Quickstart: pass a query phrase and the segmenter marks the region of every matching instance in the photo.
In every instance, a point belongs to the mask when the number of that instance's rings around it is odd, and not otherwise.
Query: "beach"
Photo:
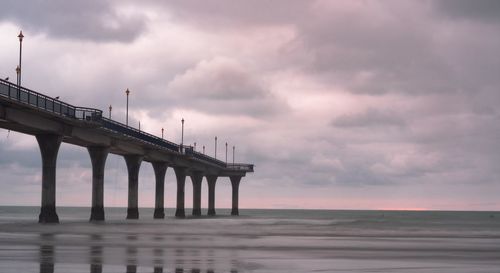
[[[88,223],[89,208],[57,208],[62,223],[45,225],[37,224],[37,207],[0,207],[0,272],[204,272],[493,272],[499,272],[500,264],[500,212],[435,212],[379,211],[271,210],[240,210],[240,217],[230,217],[227,210],[217,210],[219,216],[179,219],[169,216],[162,220],[152,220],[152,209],[140,209],[140,220],[125,220],[126,208],[107,208],[107,221],[99,223]],[[172,215],[173,210],[169,209],[166,215]]]

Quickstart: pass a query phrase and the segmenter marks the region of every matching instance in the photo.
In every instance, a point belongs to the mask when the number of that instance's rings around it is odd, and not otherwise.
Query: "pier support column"
[[[153,162],[152,165],[154,170],[155,176],[155,202],[154,219],[162,219],[165,217],[164,208],[164,193],[165,175],[168,168],[166,162]]]
[[[128,204],[127,215],[126,219],[139,219],[138,202],[138,179],[140,166],[143,158],[139,155],[125,155],[124,157],[126,162],[128,173]]]
[[[238,202],[239,204],[239,186],[242,176],[230,176],[230,178],[232,186],[232,210],[231,215],[239,215]]]
[[[184,167],[174,167],[177,183],[177,203],[175,216],[180,218],[184,218],[185,216],[185,188],[186,168]]]
[[[105,165],[109,149],[110,148],[99,146],[93,147],[87,147],[91,160],[92,166],[92,205],[91,212],[90,221],[102,221],[105,219],[104,214],[104,175]]]
[[[201,216],[201,190],[202,186],[203,174],[202,172],[194,172],[191,176],[191,178],[193,186],[193,206],[192,215],[195,216]]]
[[[41,152],[42,162],[42,186],[41,209],[39,217],[39,223],[58,223],[59,219],[56,210],[56,167],[58,151],[62,140],[62,136],[50,134],[35,135]]]
[[[208,185],[208,215],[210,216],[214,216],[216,215],[215,208],[215,190],[216,182],[218,177],[214,175],[208,175],[206,177]]]

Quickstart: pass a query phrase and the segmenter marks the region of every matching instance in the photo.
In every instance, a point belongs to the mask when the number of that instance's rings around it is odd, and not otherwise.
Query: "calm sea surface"
[[[27,272],[47,273],[58,272],[271,272],[483,272],[500,273],[500,212],[437,212],[379,211],[278,210],[240,210],[241,217],[228,217],[229,210],[218,209],[218,217],[176,219],[171,217],[161,220],[152,220],[153,209],[140,209],[140,220],[125,220],[126,208],[106,208],[106,222],[89,224],[90,208],[57,208],[61,224],[41,225],[37,223],[39,207],[0,207],[0,273]],[[173,215],[174,211],[168,208],[167,215]]]

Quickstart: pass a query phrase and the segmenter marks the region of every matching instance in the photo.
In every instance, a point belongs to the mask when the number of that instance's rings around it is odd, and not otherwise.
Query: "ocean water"
[[[218,209],[218,217],[209,217],[177,219],[171,216],[161,220],[152,220],[153,209],[140,209],[140,220],[125,220],[126,208],[106,208],[106,221],[102,223],[89,223],[90,208],[57,208],[61,224],[41,225],[37,223],[39,207],[0,207],[0,273],[105,272],[281,272],[481,272],[500,273],[500,212],[335,211],[321,210],[240,210],[240,217],[228,216],[229,210]],[[173,209],[167,209],[167,215],[173,215]]]

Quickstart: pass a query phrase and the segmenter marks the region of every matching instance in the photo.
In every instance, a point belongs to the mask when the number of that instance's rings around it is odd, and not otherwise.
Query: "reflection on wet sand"
[[[54,247],[52,242],[53,240],[53,235],[51,234],[42,234],[40,235],[41,239],[41,243],[39,251],[39,253],[40,273],[53,273],[54,271]]]
[[[176,273],[199,273],[204,272],[208,273],[227,272],[227,269],[222,271],[214,270],[214,255],[213,250],[207,249],[200,251],[199,249],[165,248],[158,246],[151,248],[138,248],[138,235],[132,235],[128,234],[125,238],[127,244],[125,248],[125,273],[134,273],[138,272],[138,267],[150,268],[145,271],[149,271],[152,269],[154,273],[163,273],[168,258],[170,259],[172,266],[170,270],[175,270]],[[39,263],[40,273],[53,273],[57,265],[55,262],[57,253],[53,234],[40,234],[41,242],[39,248]],[[89,237],[90,245],[88,248],[88,261],[90,273],[102,273],[107,271],[102,269],[105,262],[104,255],[106,247],[103,246],[103,236],[94,234]],[[142,253],[151,253],[149,260],[151,264],[144,263],[144,259],[142,260],[137,257]],[[232,259],[230,263],[233,269],[235,261]],[[237,273],[237,270],[231,269],[229,272],[233,273]],[[205,255],[202,255],[201,251],[205,251]],[[155,240],[160,241],[156,236]],[[112,247],[112,251],[117,251]],[[167,267],[167,272],[171,272]]]
[[[102,263],[103,247],[99,244],[102,240],[102,236],[100,235],[95,234],[90,236],[91,244],[89,256],[90,266],[90,272],[93,273],[102,273]]]

